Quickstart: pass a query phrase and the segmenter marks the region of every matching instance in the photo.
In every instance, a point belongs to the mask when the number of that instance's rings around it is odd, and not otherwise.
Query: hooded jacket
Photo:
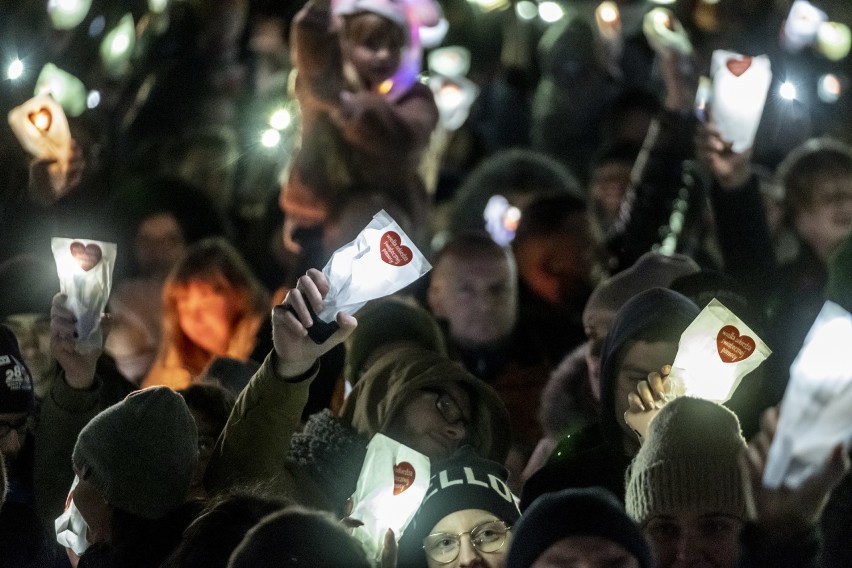
[[[422,389],[454,382],[462,385],[469,393],[474,414],[472,424],[474,447],[481,456],[503,463],[508,452],[510,433],[508,413],[496,393],[487,385],[468,373],[459,365],[429,350],[411,347],[396,349],[381,357],[359,381],[344,405],[338,418],[325,411],[312,416],[301,433],[296,433],[302,408],[307,399],[308,387],[318,371],[318,364],[307,375],[292,382],[275,374],[272,355],[268,356],[239,398],[226,426],[208,470],[207,482],[210,489],[221,490],[236,484],[270,484],[275,492],[307,506],[339,513],[345,499],[353,493],[369,440],[373,435],[386,429],[409,400]]]

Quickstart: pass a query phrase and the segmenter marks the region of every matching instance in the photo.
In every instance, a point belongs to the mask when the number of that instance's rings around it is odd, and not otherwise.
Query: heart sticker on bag
[[[726,65],[730,72],[737,77],[739,77],[745,73],[750,67],[752,63],[752,56],[746,56],[741,59],[731,59],[727,60]]]
[[[415,469],[409,462],[402,462],[394,466],[394,488],[393,495],[399,495],[409,488],[414,483],[415,477]]]
[[[101,261],[102,253],[100,246],[94,244],[84,245],[77,241],[70,244],[71,255],[76,259],[81,268],[85,271],[89,271]]]
[[[44,133],[48,132],[52,124],[53,117],[50,111],[46,107],[42,107],[37,111],[28,113],[28,118],[33,125],[40,131]]]
[[[754,352],[756,345],[754,339],[745,335],[740,335],[739,331],[734,325],[727,325],[722,327],[717,335],[717,350],[722,361],[726,363],[734,363],[746,359]]]
[[[380,243],[380,251],[382,260],[388,264],[395,266],[403,266],[409,263],[413,258],[412,249],[401,244],[401,239],[398,233],[394,231],[388,231],[381,236]]]

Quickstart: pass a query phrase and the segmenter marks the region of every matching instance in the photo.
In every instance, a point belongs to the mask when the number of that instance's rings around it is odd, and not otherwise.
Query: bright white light
[[[151,12],[159,14],[164,12],[168,5],[169,0],[148,0],[148,7]]]
[[[518,18],[528,21],[534,19],[538,14],[538,9],[535,3],[528,0],[522,0],[517,3],[515,8]]]
[[[780,85],[779,89],[779,93],[781,97],[787,100],[791,101],[796,99],[797,95],[797,90],[794,84],[788,81],[786,81]]]
[[[130,39],[127,33],[118,33],[113,39],[110,48],[113,55],[118,56],[122,55],[129,47],[130,43]]]
[[[278,145],[281,139],[281,136],[278,130],[272,129],[266,129],[261,136],[261,141],[262,145],[268,148],[272,148]]]
[[[96,90],[93,90],[88,93],[86,102],[87,108],[91,109],[96,108],[100,104],[101,100],[101,96],[100,92]]]
[[[542,20],[548,23],[555,23],[564,17],[565,13],[562,7],[558,3],[551,1],[545,1],[540,4],[538,8],[539,15]]]
[[[826,74],[819,79],[818,86],[818,97],[824,102],[829,104],[834,103],[839,99],[842,92],[842,85],[840,80],[835,74]]]
[[[7,75],[10,80],[15,80],[21,77],[24,70],[24,66],[22,61],[18,59],[14,59],[10,64],[7,71]]]
[[[617,6],[612,1],[604,1],[598,7],[597,12],[600,19],[603,23],[610,24],[619,19],[619,11]]]
[[[497,10],[501,10],[507,8],[509,4],[508,0],[473,0],[484,12],[488,12]]]
[[[653,3],[659,5],[669,5],[673,4],[677,1],[675,0],[652,0]]]
[[[288,110],[283,108],[281,108],[274,112],[269,119],[269,123],[271,127],[277,130],[284,130],[291,124],[292,118]]]

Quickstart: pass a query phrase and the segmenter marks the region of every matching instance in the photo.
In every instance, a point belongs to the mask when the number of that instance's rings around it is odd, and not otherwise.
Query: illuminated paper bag
[[[309,329],[312,338],[320,344],[336,329],[335,318],[339,311],[351,314],[357,311],[369,301],[395,293],[415,281],[431,269],[431,265],[401,228],[385,211],[381,210],[353,241],[336,250],[322,271],[329,283],[329,291],[324,300],[324,308],[314,319],[314,324]]]
[[[67,118],[61,106],[47,93],[32,98],[10,111],[8,115],[8,122],[21,145],[31,155],[39,159],[47,159],[57,161],[49,167],[52,186],[55,192],[64,187],[71,153],[71,136]]]
[[[685,29],[680,22],[669,9],[658,7],[649,11],[643,18],[643,32],[650,46],[657,52],[674,51],[683,55],[691,55],[693,48]]]
[[[102,347],[103,339],[100,318],[106,306],[111,290],[113,268],[116,260],[117,249],[116,244],[84,239],[74,239],[53,237],[51,243],[60,283],[60,292],[68,296],[67,305],[77,318],[76,329],[78,336],[76,350],[81,353],[88,353]]]
[[[381,434],[375,434],[368,445],[366,455],[352,500],[354,505],[349,517],[365,523],[353,531],[353,536],[362,543],[369,557],[377,561],[381,558],[384,539],[387,529],[392,529],[398,540],[418,509],[428,489],[431,474],[429,458],[422,454]]]
[[[820,468],[834,446],[842,442],[848,448],[852,438],[852,315],[834,302],[826,302],[811,328],[799,353],[790,368],[790,378],[784,397],[775,436],[769,451],[762,484],[770,488],[786,487],[795,488]]]
[[[448,131],[454,131],[461,127],[467,119],[471,108],[479,94],[479,87],[471,81],[463,77],[448,78],[438,74],[432,74],[429,79],[429,85],[438,108],[441,126]]]
[[[668,381],[667,401],[680,396],[689,396],[723,403],[729,400],[744,376],[759,366],[772,353],[765,343],[737,316],[714,298],[699,314],[681,335],[677,352]]]
[[[765,55],[753,57],[722,50],[715,50],[712,56],[711,65],[712,87],[711,104],[713,120],[724,140],[732,145],[733,152],[742,153],[752,146],[762,116],[767,94],[772,78],[770,61]]]
[[[820,25],[827,20],[827,14],[805,0],[796,0],[791,6],[782,31],[781,43],[787,50],[798,51],[811,44],[815,41]]]
[[[67,498],[64,512],[59,517],[55,519],[54,526],[57,543],[66,548],[70,548],[78,556],[82,555],[90,545],[87,539],[88,526],[82,515],[77,508],[73,500],[73,492],[80,480],[76,474]]]

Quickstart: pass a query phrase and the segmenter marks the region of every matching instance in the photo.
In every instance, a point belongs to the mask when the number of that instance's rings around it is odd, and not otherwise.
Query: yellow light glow
[[[49,110],[42,108],[33,116],[30,119],[34,126],[42,132],[46,132],[49,128],[51,124],[52,120],[52,116]]]
[[[617,6],[614,2],[606,1],[600,4],[597,9],[597,14],[601,22],[608,24],[611,24],[617,21],[620,17],[619,11]]]
[[[391,79],[387,79],[381,83],[378,88],[378,92],[383,95],[385,95],[390,92],[393,86],[393,82]]]
[[[820,52],[828,59],[834,61],[838,61],[846,57],[849,53],[852,46],[852,34],[849,27],[842,23],[834,22],[824,22],[819,26],[817,34],[817,45]]]

